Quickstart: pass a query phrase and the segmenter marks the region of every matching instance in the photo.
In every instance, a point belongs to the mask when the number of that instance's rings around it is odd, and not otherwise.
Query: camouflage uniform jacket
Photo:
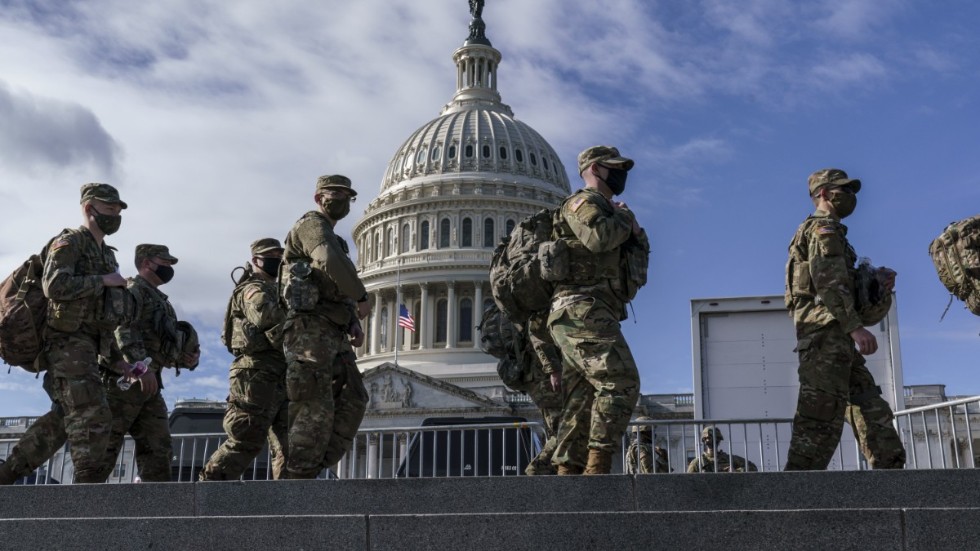
[[[234,330],[241,331],[245,340],[260,342],[248,342],[245,347],[248,354],[271,351],[282,354],[282,325],[285,319],[285,312],[279,300],[277,284],[275,280],[263,272],[257,271],[235,289],[230,314],[243,326]],[[235,338],[232,345],[238,345]],[[236,349],[236,355],[243,352]]]
[[[691,473],[706,472],[704,473],[717,472],[736,472],[757,471],[758,469],[754,463],[736,455],[729,456],[726,452],[719,450],[715,452],[707,448],[701,456],[692,460],[688,466],[687,472]]]
[[[352,303],[367,295],[365,288],[359,278],[355,266],[349,257],[349,249],[345,241],[335,234],[330,220],[323,214],[317,211],[310,211],[298,220],[287,236],[284,246],[284,262],[288,265],[303,261],[310,263],[313,269],[311,275],[319,292],[315,312],[341,327],[346,328],[353,319]]]
[[[654,446],[648,442],[640,443],[634,438],[627,449],[626,464],[626,472],[629,474],[668,473],[672,471],[668,463],[668,456],[666,450],[658,446]],[[656,464],[656,470],[653,469]]]
[[[854,294],[854,280],[856,253],[846,239],[847,229],[838,219],[819,209],[814,214],[807,218],[799,228],[790,245],[786,277],[786,302],[793,315],[798,334],[811,333],[836,322],[845,334],[862,327],[861,319],[855,307]]]
[[[99,320],[104,304],[104,286],[101,276],[118,271],[118,265],[114,253],[115,249],[104,243],[98,244],[88,229],[83,226],[77,229],[66,229],[50,243],[45,257],[42,280],[43,291],[48,300],[47,323],[54,330],[71,333],[81,330],[87,334],[103,336],[107,346],[112,327]]]
[[[617,208],[598,191],[584,187],[565,200],[559,209],[555,226],[555,233],[558,239],[565,240],[569,248],[569,258],[570,274],[568,279],[558,283],[554,294],[553,311],[584,297],[593,297],[620,311],[620,318],[625,320],[625,308],[619,270],[620,248],[632,234],[632,224],[635,218],[632,212],[623,208]]]
[[[149,369],[159,372],[164,367],[174,367],[179,357],[182,344],[176,325],[178,321],[175,312],[166,295],[141,276],[137,276],[128,279],[128,287],[131,292],[139,297],[137,301],[140,305],[138,318],[133,323],[120,326],[115,331],[116,342],[123,357],[130,364],[148,357],[153,358]]]

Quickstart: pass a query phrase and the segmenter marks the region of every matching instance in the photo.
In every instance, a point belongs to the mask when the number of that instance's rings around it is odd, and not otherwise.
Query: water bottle
[[[137,379],[147,372],[152,360],[149,356],[143,360],[139,361],[132,365],[131,376],[133,379]],[[128,391],[132,384],[132,382],[125,374],[117,379],[116,383],[118,388],[123,391]]]

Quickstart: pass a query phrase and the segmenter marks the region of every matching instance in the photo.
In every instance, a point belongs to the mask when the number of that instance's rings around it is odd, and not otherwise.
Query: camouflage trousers
[[[228,437],[214,453],[200,474],[200,480],[238,480],[262,449],[267,439],[271,450],[273,479],[283,478],[284,474],[288,426],[288,410],[285,385],[285,361],[281,353],[273,351],[237,357],[231,367],[229,376],[230,386],[227,409],[223,422],[223,427]]]
[[[813,333],[801,335],[798,340],[800,390],[788,455],[786,470],[821,470],[826,469],[839,443],[845,419],[850,423],[863,454],[872,468],[903,468],[905,461],[905,450],[892,423],[894,416],[890,406],[880,395],[880,391],[852,339],[834,326]]]
[[[109,443],[111,414],[98,366],[98,358],[102,342],[98,335],[90,335],[83,332],[66,333],[49,329],[45,332],[45,347],[39,359],[41,366],[50,372],[53,401],[61,405],[64,412],[64,428],[67,439],[71,444],[70,453],[74,466],[76,483],[91,483],[105,481],[98,474]]]
[[[589,448],[613,453],[619,445],[639,396],[640,382],[636,364],[620,329],[618,314],[602,301],[592,298],[573,303],[549,315],[549,325],[554,342],[561,350],[564,368],[562,375],[563,411],[553,461],[554,465],[585,466]]]
[[[14,479],[29,475],[57,453],[67,441],[67,434],[65,430],[65,416],[63,408],[56,400],[53,387],[54,379],[50,371],[46,371],[43,378],[43,386],[52,401],[52,406],[50,411],[37,419],[25,432],[11,451],[3,467],[10,470],[10,475]]]
[[[545,431],[546,440],[539,454],[531,460],[525,471],[526,475],[547,475],[556,474],[556,470],[552,464],[552,458],[557,447],[557,435],[562,413],[561,395],[552,389],[549,377],[541,373],[544,376],[526,391],[540,411]]]
[[[134,384],[127,390],[122,390],[116,385],[117,374],[107,373],[104,378],[107,397],[112,416],[111,429],[107,451],[97,472],[98,481],[103,482],[109,478],[123,449],[126,433],[130,434],[134,442],[134,457],[139,477],[144,482],[171,482],[171,462],[172,446],[168,420],[168,409],[164,399],[159,391],[150,397],[145,396],[139,384]]]
[[[286,455],[288,478],[314,478],[324,468],[336,464],[351,447],[367,407],[368,395],[355,362],[356,358],[346,336],[339,327],[325,319],[309,315],[297,315],[287,319],[284,328],[283,341],[287,365],[286,386],[288,401],[288,451]]]

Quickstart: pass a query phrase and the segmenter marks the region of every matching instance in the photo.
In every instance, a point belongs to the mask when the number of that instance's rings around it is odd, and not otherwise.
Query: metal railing
[[[906,469],[930,469],[975,468],[980,461],[977,456],[980,451],[980,442],[975,442],[974,430],[980,430],[980,395],[895,412],[895,425],[906,451]]]

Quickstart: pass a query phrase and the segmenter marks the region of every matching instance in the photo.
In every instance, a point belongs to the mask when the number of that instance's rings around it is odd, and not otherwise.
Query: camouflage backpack
[[[517,388],[524,379],[524,370],[522,362],[518,361],[519,355],[521,334],[515,325],[506,317],[495,303],[491,303],[485,308],[479,327],[481,335],[481,347],[483,351],[498,359],[497,371],[504,384],[511,388]]]
[[[549,307],[554,289],[554,283],[542,278],[542,268],[539,250],[542,246],[551,243],[553,211],[545,209],[522,220],[508,236],[504,238],[494,251],[491,262],[490,271],[491,291],[495,302],[506,318],[516,323],[522,323],[530,317],[531,313]]]
[[[9,365],[17,366],[34,373],[40,370],[35,361],[40,353],[43,343],[42,333],[46,323],[48,300],[43,291],[42,282],[44,260],[51,240],[39,254],[32,255],[0,283],[0,358]],[[64,230],[59,236],[70,230]]]
[[[951,294],[964,301],[968,309],[975,314],[980,315],[980,214],[949,225],[929,246],[929,251],[941,281]]]

